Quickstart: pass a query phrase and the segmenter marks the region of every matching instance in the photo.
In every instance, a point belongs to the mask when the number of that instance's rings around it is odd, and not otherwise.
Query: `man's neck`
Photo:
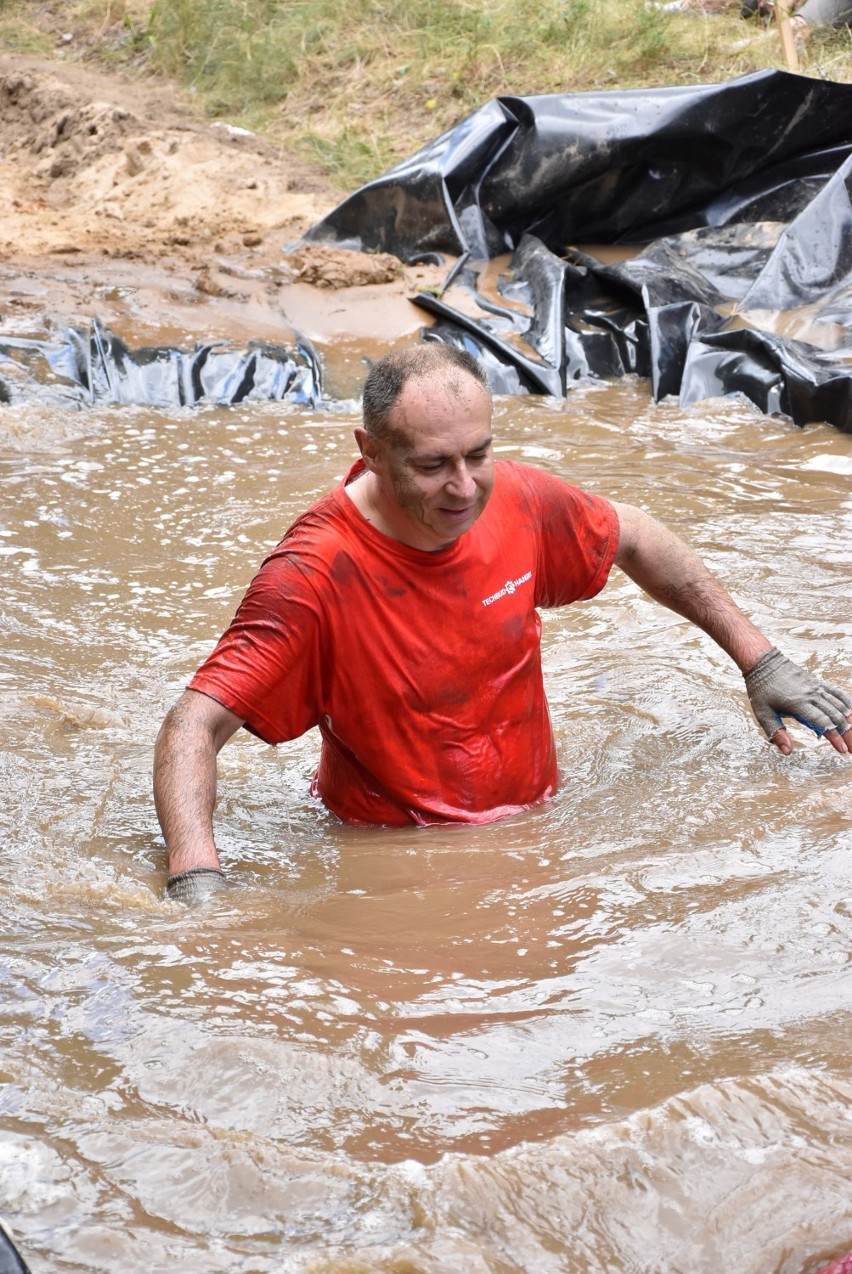
[[[344,487],[344,491],[367,522],[382,533],[392,539],[396,538],[386,520],[382,515],[379,505],[377,484],[375,475],[365,469]]]

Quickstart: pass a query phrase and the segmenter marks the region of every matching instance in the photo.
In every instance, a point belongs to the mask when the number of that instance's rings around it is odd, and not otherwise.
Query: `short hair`
[[[457,373],[464,372],[490,396],[490,387],[486,373],[481,363],[468,352],[455,346],[435,341],[400,348],[392,351],[376,362],[369,371],[363,390],[362,406],[364,427],[371,436],[381,441],[387,441],[394,432],[389,418],[408,380],[432,377],[454,393],[461,393],[461,387]]]

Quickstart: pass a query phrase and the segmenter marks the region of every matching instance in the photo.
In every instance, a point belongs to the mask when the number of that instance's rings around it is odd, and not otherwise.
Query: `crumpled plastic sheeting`
[[[37,396],[48,402],[80,406],[116,404],[139,404],[167,408],[202,403],[231,404],[252,400],[276,400],[303,405],[318,405],[322,398],[321,366],[318,355],[307,341],[300,341],[295,349],[256,342],[245,351],[234,351],[203,343],[189,353],[166,347],[131,349],[117,336],[95,319],[88,330],[68,329],[62,342],[0,337],[0,402],[9,403]]]
[[[306,240],[391,252],[410,262],[437,252],[458,256],[440,296],[425,292],[413,299],[436,319],[425,336],[462,345],[483,358],[496,392],[563,394],[575,380],[633,373],[650,378],[655,399],[676,393],[685,406],[719,394],[744,393],[763,411],[786,413],[798,424],[821,420],[852,432],[852,86],[766,71],[724,84],[628,92],[497,99],[341,204],[307,233]],[[636,256],[608,265],[574,244],[646,244]],[[513,255],[494,296],[479,289],[484,262],[509,251]],[[450,303],[458,288],[466,293],[464,306]]]

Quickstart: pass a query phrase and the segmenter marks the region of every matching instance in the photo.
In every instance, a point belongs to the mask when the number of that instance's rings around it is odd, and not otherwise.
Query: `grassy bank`
[[[742,21],[736,2],[715,15],[647,7],[644,0],[540,0],[532,7],[513,0],[328,0],[64,0],[54,3],[0,0],[0,37],[6,50],[93,61],[116,70],[169,77],[189,89],[208,114],[263,133],[312,156],[347,189],[371,178],[496,95],[545,93],[717,81],[783,63],[777,33],[756,20]],[[840,80],[852,80],[852,41],[847,32],[815,31],[802,59],[802,72]]]

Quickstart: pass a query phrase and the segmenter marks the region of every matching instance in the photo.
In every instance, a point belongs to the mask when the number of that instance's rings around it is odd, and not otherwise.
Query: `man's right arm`
[[[213,834],[213,812],[216,803],[217,755],[223,745],[243,723],[239,717],[205,694],[187,689],[166,717],[157,738],[154,759],[154,795],[156,810],[168,851],[169,895],[185,901],[198,900],[223,882]]]

